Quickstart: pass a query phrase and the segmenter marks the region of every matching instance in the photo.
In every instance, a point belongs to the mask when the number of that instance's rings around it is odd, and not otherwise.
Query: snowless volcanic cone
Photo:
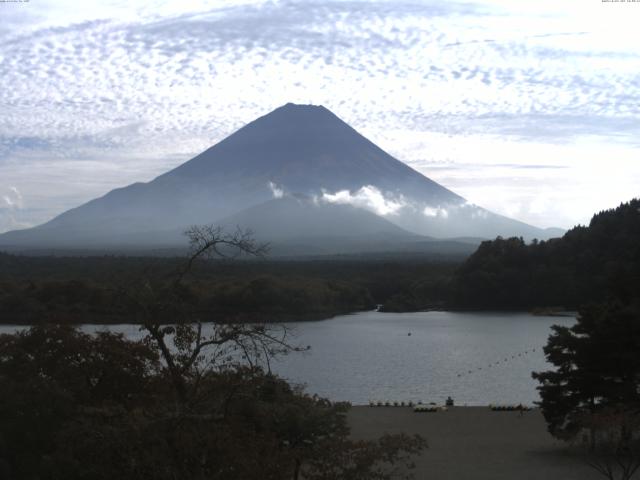
[[[354,239],[367,237],[369,245],[377,235],[383,236],[385,248],[415,240],[420,236],[440,238],[467,237],[492,238],[498,235],[544,238],[550,236],[544,230],[498,215],[468,203],[465,199],[426,177],[385,152],[322,106],[287,104],[252,122],[194,158],[147,183],[136,183],[116,190],[62,214],[47,223],[31,229],[9,232],[0,236],[0,246],[56,248],[87,248],[117,246],[172,246],[185,245],[181,233],[188,225],[217,223],[255,229],[257,237],[281,241],[315,237],[349,238],[351,250],[357,250]]]

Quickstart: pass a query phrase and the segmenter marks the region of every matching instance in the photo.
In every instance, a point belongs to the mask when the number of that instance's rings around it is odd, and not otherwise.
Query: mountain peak
[[[317,105],[287,103],[248,124],[195,158],[158,178],[161,183],[183,183],[188,190],[206,180],[206,189],[222,189],[231,184],[251,184],[253,189],[272,195],[267,187],[271,182],[282,187],[290,194],[322,195],[324,191],[357,191],[367,184],[382,192],[392,192],[413,197],[431,204],[459,203],[465,200],[430,180],[386,153],[325,107]]]
[[[322,105],[308,104],[298,104],[289,102],[284,105],[275,109],[278,110],[282,109],[293,110],[305,110],[314,111],[321,110],[330,111]]]
[[[292,127],[299,122],[304,124],[321,122],[322,123],[336,123],[346,125],[342,120],[325,107],[321,105],[288,103],[279,107],[267,114],[257,119],[257,122],[268,120],[278,120],[278,122],[290,122]]]

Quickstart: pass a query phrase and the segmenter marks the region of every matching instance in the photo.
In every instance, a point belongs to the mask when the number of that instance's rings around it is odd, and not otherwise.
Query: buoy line
[[[462,377],[488,369],[496,367],[527,355],[536,351],[538,347],[535,347],[516,353],[507,356],[499,360],[492,362],[487,365],[483,367],[478,367],[457,373],[456,376],[458,378]]]

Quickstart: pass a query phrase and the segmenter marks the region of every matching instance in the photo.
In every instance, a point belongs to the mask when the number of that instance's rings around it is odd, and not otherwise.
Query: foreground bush
[[[184,372],[186,396],[177,395],[170,373],[151,342],[134,342],[107,332],[92,336],[67,326],[39,326],[17,334],[0,336],[0,471],[2,478],[31,479],[218,479],[233,480],[302,478],[309,479],[386,479],[407,470],[391,471],[390,464],[410,465],[409,456],[423,450],[425,441],[417,437],[387,436],[372,442],[351,442],[345,414],[349,406],[307,395],[258,367],[235,365],[198,372]]]

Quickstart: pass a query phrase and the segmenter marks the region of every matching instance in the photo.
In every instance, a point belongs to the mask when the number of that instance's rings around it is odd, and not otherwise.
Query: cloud
[[[487,152],[501,159],[491,163],[514,164],[513,170],[536,170],[542,159],[509,156],[536,144],[550,146],[577,145],[575,157],[563,158],[556,152],[548,163],[571,164],[581,178],[592,171],[575,165],[589,150],[588,137],[596,136],[613,151],[637,154],[640,144],[640,84],[637,73],[638,54],[633,5],[540,1],[517,6],[501,0],[436,1],[381,0],[361,2],[327,0],[184,2],[82,2],[44,0],[4,7],[0,38],[4,46],[0,55],[0,177],[21,185],[30,198],[44,198],[41,221],[118,186],[148,179],[204,150],[249,121],[287,102],[323,104],[395,156],[430,175],[424,162],[449,162],[458,173],[451,183],[444,173],[433,178],[454,189],[473,182],[476,170],[465,167]],[[627,192],[640,174],[640,166],[625,164],[631,174],[619,177],[623,188],[607,188],[606,205],[622,200],[617,192]],[[550,202],[545,212],[531,216],[525,208],[522,219],[554,224],[554,208]],[[518,195],[500,183],[492,185],[496,198],[515,203]],[[48,178],[63,170],[75,179],[71,184]],[[486,202],[469,189],[459,192],[476,203]],[[565,227],[573,216],[555,217]],[[584,216],[582,209],[573,212],[574,221]],[[583,205],[593,206],[585,190]],[[533,175],[528,185],[533,190],[538,177]]]
[[[23,196],[18,188],[14,186],[9,186],[4,189],[0,188],[0,232],[7,230],[23,228],[30,226],[28,222],[22,221],[20,218],[23,212],[24,206]]]
[[[324,191],[319,199],[322,202],[334,204],[352,205],[352,206],[369,210],[379,215],[385,216],[397,214],[404,207],[409,206],[402,196],[385,196],[377,187],[370,185],[365,185],[353,193],[348,190],[343,190],[332,193]]]
[[[475,219],[486,219],[489,215],[489,213],[485,210],[476,207],[472,213],[472,218]]]
[[[284,194],[284,190],[280,187],[279,187],[274,183],[270,181],[268,184],[274,198],[278,199],[283,198]]]
[[[21,193],[16,186],[9,186],[6,191],[1,197],[4,203],[6,208],[13,210],[23,208],[23,198]]]
[[[429,217],[438,217],[444,219],[449,218],[449,212],[446,208],[439,206],[435,207],[427,206],[422,211],[424,216]]]
[[[240,4],[208,9],[198,3],[182,13],[165,8],[165,15],[150,14],[148,8],[134,8],[125,21],[117,20],[119,8],[107,8],[98,16],[87,16],[88,21],[41,29],[14,42],[0,60],[3,87],[0,96],[7,109],[2,130],[16,136],[27,130],[43,137],[95,136],[142,119],[146,125],[121,139],[133,148],[140,148],[139,138],[146,138],[146,144],[185,144],[190,137],[203,147],[253,117],[290,100],[326,103],[352,122],[372,125],[367,128],[397,127],[448,130],[489,129],[507,134],[563,136],[564,129],[582,125],[587,129],[603,123],[598,118],[625,113],[637,114],[638,87],[633,80],[635,73],[618,70],[620,61],[611,62],[596,50],[565,67],[566,59],[575,55],[561,50],[558,61],[552,55],[571,32],[539,35],[543,23],[534,19],[520,32],[510,26],[512,19],[454,2],[445,6],[434,3],[372,2],[365,11],[348,2],[302,2]],[[484,44],[477,27],[485,21],[495,34],[490,44]],[[442,51],[450,39],[458,43],[454,51]],[[617,74],[604,77],[600,72],[603,67]],[[356,99],[348,94],[355,86],[360,91]],[[189,132],[179,139],[176,131]],[[415,62],[419,58],[428,58],[429,62]],[[579,30],[575,35],[591,37]],[[625,128],[632,128],[633,117]]]
[[[470,212],[470,219],[485,219],[489,217],[489,212],[474,204],[469,202],[464,202],[459,204],[449,204],[445,206],[441,205],[435,206],[425,206],[422,210],[422,214],[427,217],[432,218],[447,219],[451,216],[456,216],[463,212],[463,218],[468,218]]]

